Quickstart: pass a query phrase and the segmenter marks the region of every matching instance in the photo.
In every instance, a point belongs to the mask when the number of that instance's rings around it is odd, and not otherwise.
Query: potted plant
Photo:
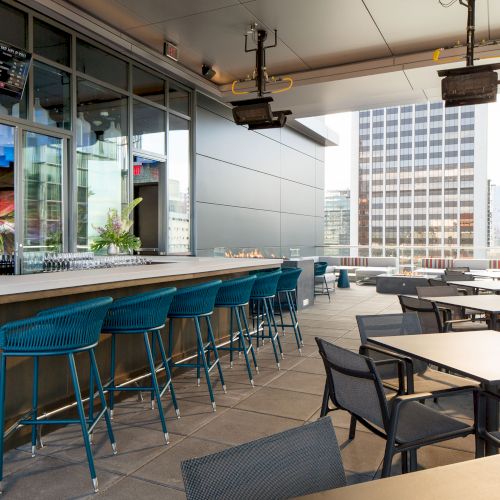
[[[91,250],[98,251],[106,248],[109,255],[114,255],[120,253],[129,253],[130,251],[137,250],[141,247],[141,239],[129,232],[134,222],[130,219],[130,215],[133,210],[142,200],[142,198],[136,198],[122,210],[121,217],[116,209],[109,209],[106,224],[101,227],[95,227],[98,233],[98,235],[91,244]]]

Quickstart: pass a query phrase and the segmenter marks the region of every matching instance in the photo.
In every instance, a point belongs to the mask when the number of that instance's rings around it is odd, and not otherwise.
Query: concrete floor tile
[[[301,425],[305,422],[298,420],[252,412],[233,408],[229,410],[200,429],[191,436],[215,441],[231,445],[236,445],[257,439]]]
[[[159,498],[163,498],[171,500],[184,500],[186,497],[184,491],[167,487],[162,485],[136,478],[130,477],[125,477],[105,491],[99,494],[99,498],[111,500],[136,500],[139,498],[149,498],[154,499]]]
[[[324,391],[325,377],[324,375],[313,374],[290,370],[286,372],[286,373],[270,382],[267,386],[268,387],[283,389],[309,394],[314,394],[322,396]]]
[[[224,444],[212,441],[199,439],[191,437],[187,437],[178,444],[169,449],[155,459],[132,474],[132,477],[147,480],[155,483],[172,486],[176,488],[183,489],[183,482],[181,474],[180,465],[181,461],[196,457],[200,457],[220,451],[229,447]]]
[[[238,409],[248,410],[300,420],[307,420],[321,406],[321,396],[312,395],[303,393],[299,395],[293,391],[264,387],[256,393],[237,405]]]
[[[321,359],[309,357],[303,360],[295,366],[291,368],[292,371],[296,371],[321,375],[326,378],[324,365]]]

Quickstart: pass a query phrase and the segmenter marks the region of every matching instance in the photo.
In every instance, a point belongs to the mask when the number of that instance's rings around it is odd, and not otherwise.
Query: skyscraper
[[[347,248],[350,244],[350,190],[328,190],[325,194],[324,245],[345,245]],[[340,251],[328,250],[328,255],[345,255],[344,249],[337,249]]]
[[[481,257],[487,242],[487,206],[488,194],[486,168],[487,148],[487,133],[475,134],[475,130],[485,131],[487,126],[487,106],[470,106],[445,108],[442,102],[377,109],[359,112],[355,130],[359,151],[352,170],[357,205],[353,205],[351,234],[359,245],[369,247],[359,251],[361,255],[399,255],[403,266],[426,256],[435,257],[456,256],[459,249],[461,256]]]

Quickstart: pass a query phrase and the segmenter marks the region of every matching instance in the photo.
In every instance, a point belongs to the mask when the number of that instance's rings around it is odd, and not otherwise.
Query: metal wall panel
[[[308,186],[283,179],[281,182],[281,211],[294,214],[300,214],[314,216],[315,214],[315,194],[316,189]]]
[[[281,242],[283,247],[306,246],[314,246],[315,242],[315,217],[310,216],[282,213],[281,216]]]
[[[315,164],[315,159],[312,157],[298,151],[287,146],[281,145],[281,176],[284,178],[305,184],[310,186],[314,186],[316,181]]]

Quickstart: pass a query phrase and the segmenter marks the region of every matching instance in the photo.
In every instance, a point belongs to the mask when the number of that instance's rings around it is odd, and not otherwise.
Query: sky
[[[327,125],[339,135],[339,146],[326,147],[325,168],[325,189],[329,190],[350,189],[351,161],[352,148],[355,146],[352,140],[353,112],[328,115],[325,117]],[[495,185],[500,185],[500,97],[496,103],[488,104],[488,177]]]

